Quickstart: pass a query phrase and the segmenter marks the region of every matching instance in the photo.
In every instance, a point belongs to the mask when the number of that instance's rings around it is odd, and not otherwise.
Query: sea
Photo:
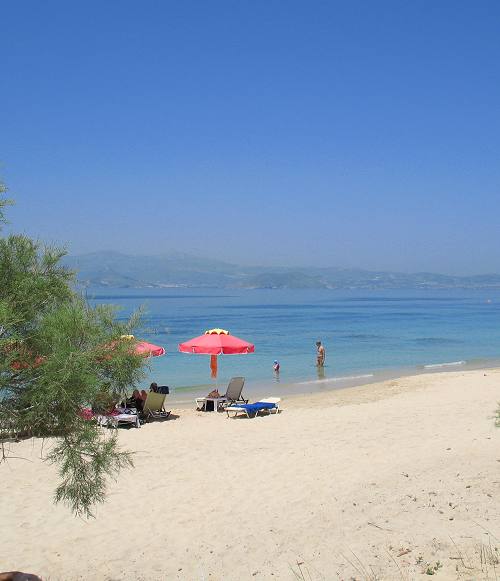
[[[192,402],[194,397],[205,394],[215,387],[224,392],[229,378],[243,375],[246,379],[244,391],[250,399],[271,395],[285,396],[292,393],[307,393],[320,390],[342,388],[410,374],[500,366],[500,290],[326,290],[292,290],[270,289],[233,290],[172,288],[130,289],[90,289],[85,293],[92,304],[107,303],[117,305],[119,318],[126,318],[138,310],[142,310],[142,325],[134,332],[137,337],[165,347],[167,355],[149,359],[144,388],[152,381],[170,386],[170,401],[185,404]],[[255,345],[255,354],[219,356],[219,371],[217,380],[210,379],[209,356],[178,353],[178,344],[213,328],[222,328]],[[321,340],[326,350],[326,366],[320,371],[316,366],[316,340]],[[279,376],[273,370],[274,359],[280,362]]]

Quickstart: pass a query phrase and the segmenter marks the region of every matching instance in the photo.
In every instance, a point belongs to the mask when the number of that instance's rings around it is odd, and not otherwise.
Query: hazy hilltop
[[[179,252],[174,252],[153,256],[128,255],[117,252],[96,252],[77,256],[69,256],[64,259],[66,265],[77,272],[78,279],[82,284],[97,287],[132,288],[159,287],[263,288],[292,288],[386,289],[449,288],[500,288],[500,275],[494,274],[462,277],[428,273],[409,274],[405,273],[368,271],[359,269],[324,268],[308,267],[246,267],[211,259],[202,258]]]
[[[163,255],[149,256],[128,255],[113,251],[92,253],[76,256],[69,256],[65,258],[65,264],[77,271],[78,278],[82,283],[94,286],[138,288],[156,286],[207,286],[212,287],[227,286],[233,275],[237,270],[236,266],[215,260],[208,260],[178,252],[172,252]]]

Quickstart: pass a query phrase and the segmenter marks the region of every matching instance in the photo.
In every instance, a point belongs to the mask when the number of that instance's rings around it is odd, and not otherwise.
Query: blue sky
[[[125,1],[18,1],[2,4],[0,121],[0,171],[18,205],[9,214],[13,229],[67,246],[73,254],[109,248],[142,254],[176,249],[238,262],[260,264],[304,264],[455,273],[500,272],[500,3],[494,2],[444,1],[227,1]]]

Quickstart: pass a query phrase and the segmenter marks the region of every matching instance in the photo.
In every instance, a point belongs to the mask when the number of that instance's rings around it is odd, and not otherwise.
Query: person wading
[[[316,344],[317,351],[316,362],[317,367],[324,367],[325,360],[326,356],[326,352],[324,347],[321,342],[322,341],[317,341]]]

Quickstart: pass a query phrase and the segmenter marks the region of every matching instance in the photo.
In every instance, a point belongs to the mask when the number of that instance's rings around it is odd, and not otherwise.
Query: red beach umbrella
[[[18,371],[22,369],[32,368],[36,368],[44,362],[45,358],[41,356],[37,356],[32,363],[17,361],[12,362],[10,365],[11,369]]]
[[[254,352],[255,348],[254,345],[235,336],[230,335],[228,331],[221,329],[213,329],[207,331],[202,335],[185,342],[179,344],[179,351],[184,353],[205,354],[215,355],[226,354],[245,354]]]
[[[143,341],[136,342],[136,344],[134,349],[135,353],[143,355],[147,357],[155,357],[165,355],[167,351],[163,347],[159,346]]]
[[[152,344],[145,341],[140,341],[135,339],[134,335],[124,335],[119,338],[133,342],[131,351],[138,355],[142,355],[145,357],[155,357],[165,355],[166,351],[163,347]]]
[[[206,354],[211,355],[211,374],[214,379],[217,375],[217,356],[223,354],[244,354],[253,353],[255,349],[254,345],[237,337],[232,335],[227,331],[223,329],[212,329],[207,331],[202,335],[180,344],[178,347],[180,352],[195,354]]]

